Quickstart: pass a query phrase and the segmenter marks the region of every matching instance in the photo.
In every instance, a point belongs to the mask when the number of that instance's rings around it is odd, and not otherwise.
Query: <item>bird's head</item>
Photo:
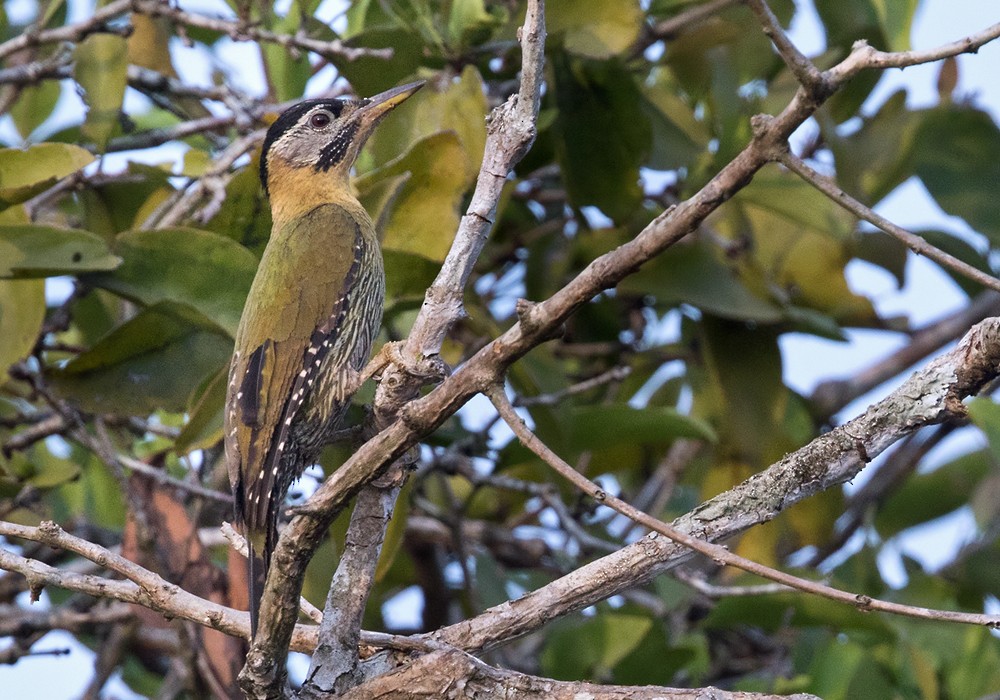
[[[260,165],[261,182],[272,203],[272,209],[282,209],[285,199],[305,204],[304,200],[336,198],[339,193],[349,194],[349,174],[361,149],[382,118],[423,86],[424,82],[420,81],[387,90],[369,99],[353,100],[331,98],[305,100],[284,111],[268,130],[263,144]]]

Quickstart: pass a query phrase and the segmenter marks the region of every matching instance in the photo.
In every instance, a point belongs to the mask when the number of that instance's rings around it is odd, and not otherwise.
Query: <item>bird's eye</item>
[[[332,119],[331,115],[328,112],[322,111],[314,114],[310,117],[309,123],[312,128],[317,129],[322,129],[326,127],[331,123]]]

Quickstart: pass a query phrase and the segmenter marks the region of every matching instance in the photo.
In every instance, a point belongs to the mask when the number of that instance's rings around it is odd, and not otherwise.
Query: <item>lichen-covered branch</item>
[[[822,436],[751,478],[702,504],[671,524],[672,528],[702,540],[720,541],[770,520],[795,503],[855,477],[867,463],[899,439],[927,425],[931,425],[963,415],[961,399],[974,394],[1000,374],[1000,318],[991,318],[975,326],[955,349],[922,368],[893,393],[851,421]],[[685,546],[654,534],[586,565],[514,601],[506,602],[470,619],[435,632],[429,637],[468,651],[487,648],[532,631],[552,619],[579,610],[642,583],[692,557],[692,552]],[[961,620],[994,625],[994,618],[985,616],[975,620]],[[861,598],[853,603],[866,606],[868,601]],[[946,613],[935,619],[948,619]]]

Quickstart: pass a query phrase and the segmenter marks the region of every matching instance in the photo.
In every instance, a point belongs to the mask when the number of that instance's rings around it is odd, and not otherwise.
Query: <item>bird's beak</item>
[[[355,114],[364,123],[374,125],[397,106],[415,93],[424,85],[426,81],[417,81],[385,91],[363,101],[362,105]]]

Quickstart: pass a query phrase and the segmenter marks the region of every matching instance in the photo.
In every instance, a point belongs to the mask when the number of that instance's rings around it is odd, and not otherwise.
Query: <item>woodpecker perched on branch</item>
[[[423,85],[419,82],[391,89],[372,98],[360,100],[323,99],[303,101],[284,112],[267,131],[260,160],[260,176],[270,202],[273,221],[272,232],[258,268],[239,324],[229,376],[225,412],[225,453],[234,496],[237,523],[242,526],[249,550],[249,581],[252,634],[256,634],[261,595],[277,537],[277,520],[289,486],[314,459],[336,430],[356,389],[381,322],[385,284],[382,258],[373,222],[350,188],[350,171],[361,149],[381,119]]]

